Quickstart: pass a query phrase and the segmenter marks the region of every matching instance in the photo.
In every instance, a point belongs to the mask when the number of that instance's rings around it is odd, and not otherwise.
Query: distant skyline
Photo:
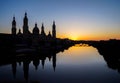
[[[103,40],[117,38],[115,39],[120,39],[120,0],[0,0],[0,33],[11,33],[11,31],[13,16],[15,16],[17,24],[17,33],[20,28],[22,31],[23,23],[24,13],[27,12],[29,25],[29,29],[31,32],[35,25],[36,22],[37,24],[39,29],[41,30],[42,23],[44,23],[45,29],[46,34],[48,34],[49,30],[51,31],[53,22],[55,19],[56,25],[57,37],[64,38],[69,38],[75,40]]]

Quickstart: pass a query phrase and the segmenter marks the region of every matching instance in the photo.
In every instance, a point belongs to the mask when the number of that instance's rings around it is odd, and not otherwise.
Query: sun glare
[[[78,37],[74,36],[71,36],[70,39],[74,40],[78,40]]]

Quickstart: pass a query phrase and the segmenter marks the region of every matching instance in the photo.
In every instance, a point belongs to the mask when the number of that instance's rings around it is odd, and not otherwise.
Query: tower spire
[[[35,27],[37,27],[37,22],[35,22]]]
[[[41,31],[41,35],[44,36],[45,36],[44,28],[44,24],[42,23]]]
[[[56,28],[55,21],[53,21],[52,30],[52,37],[55,38],[56,38]]]
[[[27,16],[27,12],[25,12],[25,16]]]
[[[29,34],[30,32],[29,31],[28,22],[27,13],[25,11],[25,15],[23,21],[23,34]]]
[[[16,35],[16,25],[15,16],[13,16],[12,26],[11,33],[15,35]]]
[[[53,21],[54,26],[55,25],[55,21]]]
[[[15,14],[13,17],[13,20],[15,20]]]

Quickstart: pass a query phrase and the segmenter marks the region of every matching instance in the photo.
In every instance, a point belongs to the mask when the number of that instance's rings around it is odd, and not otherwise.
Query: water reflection
[[[41,56],[43,57],[33,57],[33,60],[27,58],[20,62],[19,63],[23,62],[21,63],[23,63],[23,68],[24,76],[25,80],[28,80],[29,76],[29,65],[32,61],[35,69],[36,70],[38,70],[38,67],[41,61],[42,68],[44,69],[45,62],[46,58],[46,56]],[[55,72],[56,64],[56,53],[52,53],[54,54],[50,54],[50,56],[48,55],[46,55],[50,57],[48,57],[50,61],[52,58],[52,63],[53,69]],[[12,62],[11,66],[12,64],[12,70],[14,78],[16,78],[16,73],[17,69],[16,71],[17,67],[17,62],[16,61]],[[28,54],[27,56],[29,56]]]
[[[29,80],[29,75],[30,77],[29,72],[29,68],[30,70],[33,66],[37,72],[40,62],[43,70],[46,62],[47,57],[48,58],[50,63],[52,60],[52,64],[53,70],[55,73],[56,65],[56,54],[60,52],[64,52],[64,50],[66,50],[71,46],[67,45],[69,46],[64,46],[60,48],[54,48],[56,47],[52,48],[41,48],[35,52],[24,52],[26,53],[20,52],[14,52],[14,49],[4,49],[7,51],[4,53],[5,57],[4,56],[1,58],[0,59],[0,66],[3,67],[6,65],[10,65],[11,64],[13,76],[14,79],[18,79],[16,73],[17,75],[17,71],[20,71],[19,68],[22,62],[23,69],[22,67],[24,79],[27,81]],[[32,64],[30,63],[34,63],[32,65],[32,67],[28,67]],[[1,80],[0,78],[0,83],[1,81],[3,82],[2,78]],[[3,52],[3,49],[0,50]],[[8,81],[8,82],[12,80],[12,79]],[[6,82],[8,80],[7,78]],[[3,71],[5,70],[0,70]],[[19,66],[18,64],[19,62]],[[19,82],[18,80],[17,82]],[[4,76],[4,73],[3,74]]]
[[[16,69],[17,65],[15,61],[13,64],[12,62],[12,70],[14,78],[16,78]]]
[[[7,61],[9,62],[8,66],[10,65],[10,67],[9,67],[3,66],[6,64],[2,65],[1,64],[0,70],[1,74],[0,75],[0,82],[22,82],[49,83],[119,83],[120,81],[120,74],[116,73],[116,72],[109,69],[105,66],[106,64],[105,62],[106,61],[108,65],[110,65],[111,68],[111,63],[113,63],[114,63],[116,69],[116,66],[113,60],[115,60],[114,59],[106,57],[106,56],[100,56],[100,54],[104,55],[108,53],[98,48],[98,52],[97,49],[91,46],[86,45],[82,46],[81,45],[71,46],[68,50],[56,51],[56,50],[36,53],[25,54],[27,56],[23,56],[25,55],[23,54],[18,54],[19,57],[13,58],[15,59],[11,61]],[[12,72],[13,78],[11,76],[11,70]],[[7,71],[8,74],[7,74],[3,72]],[[2,78],[2,77],[7,77],[3,79]],[[110,59],[110,61],[107,60]],[[4,69],[1,68],[3,67]],[[6,70],[7,69],[8,69],[10,70]],[[103,59],[103,57],[105,58]],[[112,68],[114,68],[113,66]],[[28,57],[29,56],[31,57]],[[112,59],[112,62],[111,61]],[[12,67],[12,70],[11,69]]]
[[[120,54],[118,46],[115,47],[111,46],[113,47],[108,46],[110,47],[106,46],[95,46],[100,54],[101,54],[106,62],[108,67],[114,70],[117,70],[120,74],[120,55],[119,57]]]

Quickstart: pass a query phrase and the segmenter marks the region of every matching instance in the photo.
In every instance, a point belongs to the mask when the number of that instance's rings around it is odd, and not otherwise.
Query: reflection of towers
[[[15,17],[13,17],[12,25],[12,29],[11,30],[12,34],[16,35],[16,24]]]
[[[34,64],[36,71],[38,69],[39,63],[39,59],[35,59],[34,61],[33,59],[33,66]]]
[[[25,11],[25,16],[23,20],[23,34],[29,34],[29,30],[28,23],[27,13]]]
[[[55,21],[53,21],[52,30],[52,37],[55,38],[56,38],[56,28]]]
[[[56,64],[56,53],[54,53],[53,56],[52,60],[53,64],[53,68],[55,72]]]
[[[51,61],[51,56],[52,55],[48,56],[49,61]]]
[[[24,77],[27,81],[28,80],[28,76],[29,72],[28,74],[29,69],[29,65],[30,61],[26,61],[28,60],[24,61],[23,60],[23,65]]]
[[[12,65],[12,70],[14,78],[16,77],[16,66],[17,66],[16,62],[13,62]]]
[[[40,61],[42,61],[41,63],[42,65],[43,70],[44,68],[45,62],[45,58],[44,58]]]

